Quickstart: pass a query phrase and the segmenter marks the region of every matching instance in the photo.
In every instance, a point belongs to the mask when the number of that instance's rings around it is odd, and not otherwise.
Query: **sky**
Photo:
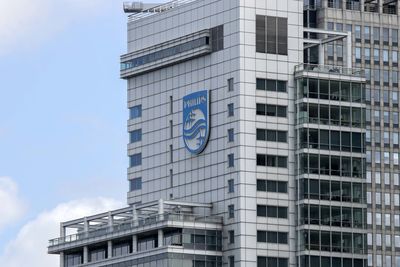
[[[126,105],[126,83],[119,78],[119,56],[126,52],[126,16],[123,12],[121,0],[0,0],[0,267],[28,266],[35,267],[55,267],[58,262],[58,257],[46,254],[48,239],[57,237],[59,232],[59,222],[125,206],[128,186],[126,171],[128,164],[126,149],[128,138],[126,127],[128,112]]]

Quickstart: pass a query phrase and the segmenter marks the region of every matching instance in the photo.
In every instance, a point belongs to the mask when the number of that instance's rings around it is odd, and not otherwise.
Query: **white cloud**
[[[115,200],[106,198],[96,198],[90,199],[78,200],[65,203],[59,205],[52,210],[43,212],[34,219],[25,224],[20,230],[14,240],[10,241],[6,246],[5,250],[0,256],[0,266],[5,267],[19,267],[23,266],[38,267],[51,267],[58,266],[59,262],[59,257],[55,255],[47,255],[48,240],[59,236],[59,228],[60,222],[78,218],[115,209],[123,206],[123,204]]]
[[[83,18],[91,18],[110,9],[111,5],[121,5],[120,1],[96,0],[0,0],[0,56],[11,52],[14,50],[18,51],[22,48],[25,49],[39,44],[57,32],[61,31],[69,25]]]
[[[18,194],[18,187],[16,183],[12,179],[8,177],[0,177],[0,232],[5,226],[21,217],[25,209],[24,205]]]

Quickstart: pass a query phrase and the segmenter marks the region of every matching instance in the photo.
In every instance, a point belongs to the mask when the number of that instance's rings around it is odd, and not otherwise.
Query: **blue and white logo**
[[[208,89],[203,91],[200,91],[187,95],[183,97],[183,139],[187,150],[193,154],[198,154],[202,152],[205,148],[208,140],[209,134],[209,93]]]

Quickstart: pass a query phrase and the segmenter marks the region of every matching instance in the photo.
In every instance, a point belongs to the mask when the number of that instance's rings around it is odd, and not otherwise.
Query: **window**
[[[364,48],[364,53],[365,61],[366,63],[370,63],[371,56],[371,52],[370,48]],[[360,57],[361,59],[361,56]]]
[[[265,180],[257,179],[257,191],[271,192],[282,193],[287,193],[287,182],[271,180]]]
[[[263,242],[279,244],[287,244],[288,242],[288,233],[284,232],[263,231],[262,231],[257,231],[257,242]]]
[[[130,156],[130,167],[134,167],[139,166],[142,164],[142,154],[140,153],[136,153],[138,154],[134,154]]]
[[[235,104],[231,103],[227,105],[228,111],[228,117],[230,117],[234,116],[234,105]]]
[[[261,104],[257,103],[256,106],[256,114],[258,115],[262,115],[280,117],[287,117],[287,107],[285,106],[271,105],[265,104]]]
[[[130,133],[130,143],[133,143],[138,142],[142,140],[142,130],[140,129],[132,131]]]
[[[385,50],[382,50],[383,62],[386,66],[387,65],[389,64],[389,51],[387,49],[383,49]]]
[[[231,231],[228,231],[229,240],[229,244],[234,244],[235,242],[235,235],[233,230],[229,230]]]
[[[278,92],[286,92],[287,90],[287,82],[285,81],[277,80],[265,79],[261,79],[257,78],[256,81],[256,89],[258,90],[262,90]]]
[[[169,145],[170,159],[170,163],[173,163],[173,145],[171,145],[173,144]]]
[[[234,218],[234,205],[228,205],[228,218]]]
[[[392,54],[392,62],[393,66],[397,66],[398,64],[398,51],[394,51],[393,49]]]
[[[380,28],[376,27],[373,27],[373,36],[374,42],[375,44],[379,44],[380,40]]]
[[[234,80],[235,79],[231,78],[227,80],[228,86],[228,91],[233,91],[234,89]]]
[[[228,193],[233,193],[234,191],[234,181],[233,179],[229,179],[228,182]]]
[[[287,55],[288,45],[287,22],[287,18],[275,17],[270,16],[264,17],[266,16],[256,15],[256,52],[274,54]]]
[[[374,59],[375,63],[379,63],[380,59],[380,51],[381,50],[377,49],[372,50],[374,51]]]
[[[228,259],[229,263],[229,267],[234,267],[234,265],[235,261],[234,256],[229,256]]]
[[[359,25],[355,25],[355,37],[357,42],[360,42],[361,40],[361,26]]]
[[[257,129],[256,132],[256,136],[257,140],[263,141],[278,142],[287,142],[287,132],[285,131],[270,130],[262,129]]]
[[[392,84],[393,86],[397,86],[398,82],[398,72],[394,70],[393,72],[392,70]],[[398,102],[395,103],[398,104]]]
[[[228,167],[234,167],[234,154],[232,153],[230,154],[228,154]]]
[[[131,107],[130,110],[130,119],[133,119],[138,118],[142,116],[142,105],[136,105],[138,106]]]
[[[361,61],[361,48],[359,47],[355,47],[355,58],[357,63],[360,63]],[[332,56],[333,58],[333,54],[332,52]]]
[[[174,185],[173,173],[173,169],[170,169],[169,172],[170,185],[171,189]]]
[[[370,41],[370,27],[368,26],[364,26],[364,39],[366,43],[369,43]]]
[[[392,44],[393,46],[397,46],[398,44],[398,30],[396,29],[392,29]]]
[[[170,96],[169,99],[169,108],[170,114],[173,114],[173,96]]]
[[[287,258],[283,258],[269,257],[258,256],[257,259],[257,267],[271,267],[269,266],[276,267],[288,267],[288,260]]]
[[[269,155],[261,154],[257,154],[257,165],[259,166],[278,167],[283,168],[287,168],[287,157],[285,156]]]
[[[387,28],[383,28],[383,41],[384,45],[388,45],[389,43],[389,29]]]
[[[224,49],[224,27],[223,25],[219,25],[219,26],[212,28],[211,29],[211,47],[213,52],[216,52]]]
[[[129,181],[130,183],[130,191],[141,190],[142,188],[142,178],[140,177],[136,178],[135,178]]]
[[[287,207],[272,206],[258,205],[257,206],[257,216],[262,217],[278,218],[282,218],[286,219],[288,216],[288,214]]]
[[[233,142],[234,140],[234,130],[235,129],[232,128],[228,129],[228,135],[227,133],[228,137],[228,142]]]

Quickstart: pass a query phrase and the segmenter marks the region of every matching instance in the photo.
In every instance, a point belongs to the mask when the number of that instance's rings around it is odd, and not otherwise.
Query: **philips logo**
[[[183,98],[183,139],[187,150],[193,154],[198,154],[202,152],[205,148],[208,140],[209,134],[209,94],[208,90],[204,90],[190,94],[184,97]]]

